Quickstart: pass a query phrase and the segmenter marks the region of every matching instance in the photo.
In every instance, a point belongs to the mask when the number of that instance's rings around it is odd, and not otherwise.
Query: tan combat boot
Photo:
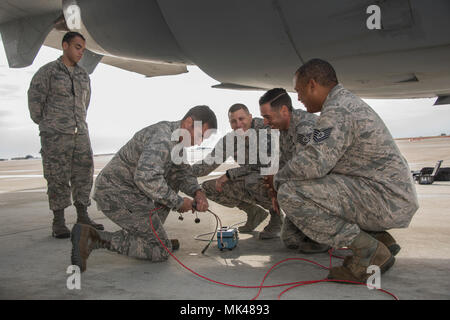
[[[250,232],[254,230],[261,222],[265,220],[268,215],[267,211],[261,208],[256,205],[244,204],[246,205],[242,205],[238,206],[238,208],[246,212],[247,216],[247,221],[245,225],[240,227],[238,227],[239,232]]]
[[[104,232],[98,231],[90,225],[79,224],[75,224],[72,229],[71,236],[72,247],[71,258],[72,265],[77,265],[83,273],[86,269],[87,264],[87,260],[92,250],[102,248],[111,249],[111,238],[109,232]]]
[[[280,236],[282,221],[281,216],[272,209],[269,210],[270,216],[270,220],[268,224],[264,229],[259,235],[259,239],[263,240],[268,239],[276,238]]]
[[[372,237],[362,230],[360,233],[348,247],[352,250],[353,256],[345,258],[342,266],[335,267],[331,268],[327,279],[337,280],[341,280],[361,283],[365,283],[371,274],[367,272],[367,268],[372,265],[377,265],[382,273],[386,272],[394,263],[395,259],[387,247],[381,242]]]
[[[287,237],[285,233],[282,237],[282,240],[288,249],[298,250],[298,252],[305,254],[309,254],[322,253],[327,252],[331,247],[328,245],[319,243],[313,240],[304,234],[301,230],[297,228],[294,233],[292,229]],[[289,223],[289,221],[287,222],[284,223]]]
[[[392,236],[392,235],[385,231],[377,232],[379,231],[365,231],[368,233],[373,237],[384,244],[395,257],[401,249],[401,247],[400,246]]]
[[[60,210],[57,210],[53,211],[54,216],[53,220],[52,229],[52,236],[59,239],[69,238],[70,236],[70,230],[66,227],[65,222],[64,213],[64,209]]]
[[[300,253],[307,254],[322,253],[326,252],[331,248],[330,246],[326,244],[322,244],[315,241],[306,236],[305,236],[303,240],[299,245],[298,249]]]
[[[94,222],[89,218],[87,210],[87,206],[84,205],[79,203],[75,203],[74,205],[75,205],[77,213],[77,221],[76,223],[89,225],[93,227],[98,230],[104,230],[104,226],[102,224],[98,224]]]

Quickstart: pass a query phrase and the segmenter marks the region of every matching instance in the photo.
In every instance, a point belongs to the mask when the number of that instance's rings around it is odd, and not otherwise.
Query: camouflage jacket
[[[171,140],[172,134],[176,129],[180,128],[181,121],[173,122],[163,121],[147,127],[137,132],[129,142],[125,144],[104,168],[97,177],[94,194],[94,198],[102,209],[109,209],[103,195],[117,198],[123,202],[144,202],[149,199],[154,203],[158,203],[175,210],[180,208],[183,203],[183,198],[176,193],[180,190],[193,197],[197,190],[201,189],[192,173],[192,169],[190,165],[182,163],[178,165],[172,162],[171,154],[173,148],[180,142]]]
[[[268,134],[270,132],[270,128],[264,125],[264,120],[261,118],[253,118],[251,128],[255,130],[256,134],[256,141],[253,139],[254,145],[251,138],[245,139],[244,153],[245,152],[243,159],[240,159],[238,154],[237,141],[234,137],[234,130],[226,135],[217,143],[212,152],[207,155],[203,160],[199,161],[192,166],[193,172],[195,176],[200,177],[207,175],[219,167],[221,163],[225,162],[230,156],[241,166],[227,170],[230,180],[234,180],[252,173],[259,173],[262,165],[260,162],[258,145],[259,147],[259,129],[267,129]],[[234,142],[233,153],[227,152],[227,139],[229,142],[232,137]],[[216,154],[218,150],[222,150],[223,158],[218,161],[215,161]],[[267,139],[270,143],[270,136],[264,136],[264,139]],[[268,152],[270,152],[270,144],[268,144]],[[253,151],[250,147],[251,143],[254,148]],[[253,162],[251,155],[256,159]]]
[[[41,132],[70,134],[79,133],[87,133],[88,129],[86,121],[87,110],[89,105],[91,92],[90,81],[89,75],[81,66],[75,65],[72,75],[62,61],[62,56],[56,60],[47,64],[40,68],[32,78],[28,92],[28,104],[31,117],[34,122],[38,124]]]
[[[330,173],[364,178],[369,183],[378,190],[382,190],[384,197],[401,198],[407,203],[413,203],[416,211],[417,207],[417,197],[408,165],[397,146],[386,126],[376,113],[362,100],[338,84],[330,92],[323,105],[321,113],[313,132],[305,141],[309,141],[301,152],[297,152],[278,173],[273,181],[277,190],[279,185],[288,180],[304,180],[320,178]]]

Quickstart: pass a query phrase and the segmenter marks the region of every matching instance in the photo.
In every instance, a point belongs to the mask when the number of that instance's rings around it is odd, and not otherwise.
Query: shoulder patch
[[[308,133],[310,134],[298,134],[297,137],[297,142],[298,142],[303,145],[307,145],[311,139],[312,133]]]
[[[329,128],[321,130],[317,129],[314,129],[313,136],[314,141],[317,143],[321,142],[329,138],[330,134],[331,134],[332,128]]]

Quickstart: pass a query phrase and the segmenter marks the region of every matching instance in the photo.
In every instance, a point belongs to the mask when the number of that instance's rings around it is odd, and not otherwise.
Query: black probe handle
[[[199,217],[198,219],[197,210],[197,204],[195,200],[194,200],[192,204],[192,208],[197,211],[194,213],[196,214],[195,223],[199,223],[200,221]]]

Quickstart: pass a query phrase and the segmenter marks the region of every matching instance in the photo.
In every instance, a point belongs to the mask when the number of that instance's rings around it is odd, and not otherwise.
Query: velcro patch
[[[310,133],[308,134],[298,134],[297,137],[297,142],[298,142],[303,145],[307,145],[311,139],[311,135],[313,135]]]
[[[323,141],[329,138],[332,130],[332,128],[328,128],[323,130],[315,129],[314,128],[313,138],[316,143],[322,142]]]

